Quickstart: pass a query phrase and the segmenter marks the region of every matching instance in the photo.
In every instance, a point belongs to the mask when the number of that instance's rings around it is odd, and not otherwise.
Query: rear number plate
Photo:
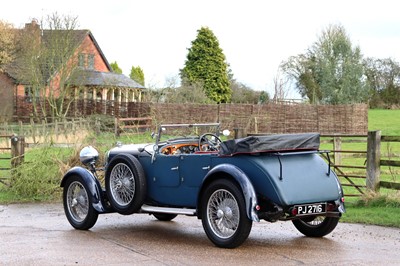
[[[326,203],[318,203],[316,204],[312,204],[296,205],[294,206],[297,211],[297,215],[303,215],[316,214],[325,213],[326,211]]]

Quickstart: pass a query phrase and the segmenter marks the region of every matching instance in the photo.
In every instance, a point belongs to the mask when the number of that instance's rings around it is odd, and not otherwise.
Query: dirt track
[[[279,265],[400,265],[400,229],[340,223],[334,232],[323,238],[318,239],[303,237],[290,222],[280,222],[272,224],[267,222],[255,223],[248,240],[238,248],[231,250],[217,248],[207,239],[200,221],[193,217],[179,216],[171,222],[161,222],[146,214],[138,214],[127,216],[112,214],[100,215],[96,225],[89,231],[79,231],[72,228],[65,218],[61,204],[21,204],[16,205],[0,205],[0,265],[173,265],[246,265],[250,264]]]

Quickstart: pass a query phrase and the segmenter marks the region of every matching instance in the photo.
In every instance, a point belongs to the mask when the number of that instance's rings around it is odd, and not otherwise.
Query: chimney
[[[38,31],[39,33],[40,29],[40,25],[39,25],[37,20],[36,19],[32,19],[31,23],[26,23],[25,25],[25,29],[29,31],[35,32]]]
[[[41,43],[41,31],[40,26],[37,20],[36,19],[32,19],[31,23],[26,23],[24,28],[27,35],[28,34],[32,40],[32,42],[39,44]]]

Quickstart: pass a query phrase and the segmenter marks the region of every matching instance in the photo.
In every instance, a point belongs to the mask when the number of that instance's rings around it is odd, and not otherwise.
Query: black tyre
[[[63,189],[63,199],[64,211],[69,222],[74,228],[81,230],[87,230],[94,226],[98,218],[98,212],[94,209],[92,199],[89,194],[87,185],[79,175],[74,175],[67,180],[65,185]]]
[[[121,154],[114,157],[110,162],[107,168],[105,179],[106,192],[111,205],[118,213],[127,215],[138,211],[144,202],[147,186],[144,171],[139,161],[134,156],[127,154]]]
[[[252,225],[252,221],[247,217],[246,213],[245,202],[243,194],[236,184],[229,180],[223,179],[212,182],[205,190],[201,202],[201,214],[203,227],[208,237],[216,246],[224,248],[234,248],[242,244],[247,238],[251,230]]]
[[[161,221],[170,221],[177,217],[177,215],[176,214],[162,213],[153,213],[153,216],[157,219]]]
[[[339,221],[339,218],[335,217],[316,216],[316,217],[300,219],[292,221],[297,230],[306,236],[313,237],[322,237],[328,234],[334,230],[337,225]]]

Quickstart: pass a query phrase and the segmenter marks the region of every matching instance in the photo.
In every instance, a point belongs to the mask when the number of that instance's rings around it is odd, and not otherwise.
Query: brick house
[[[65,31],[59,30],[59,34],[69,34],[69,40],[72,40],[72,51],[65,62],[55,69],[45,69],[49,72],[43,76],[45,87],[38,96],[38,91],[33,92],[31,78],[23,70],[25,65],[18,61],[18,53],[15,61],[5,67],[5,71],[0,73],[0,120],[11,120],[13,116],[20,117],[30,115],[33,111],[32,98],[39,99],[45,97],[60,97],[60,86],[61,82],[68,84],[69,95],[68,96],[72,103],[74,115],[84,115],[86,106],[90,106],[90,103],[102,101],[117,103],[140,102],[144,88],[143,86],[133,80],[122,74],[118,74],[113,72],[111,67],[94,37],[92,33],[88,30],[75,30]],[[17,30],[23,35],[25,34],[34,36],[29,46],[42,45],[46,45],[50,36],[54,31],[41,29],[35,20],[30,23],[25,24],[25,28]],[[108,113],[105,109],[108,105],[104,105],[102,113]]]

